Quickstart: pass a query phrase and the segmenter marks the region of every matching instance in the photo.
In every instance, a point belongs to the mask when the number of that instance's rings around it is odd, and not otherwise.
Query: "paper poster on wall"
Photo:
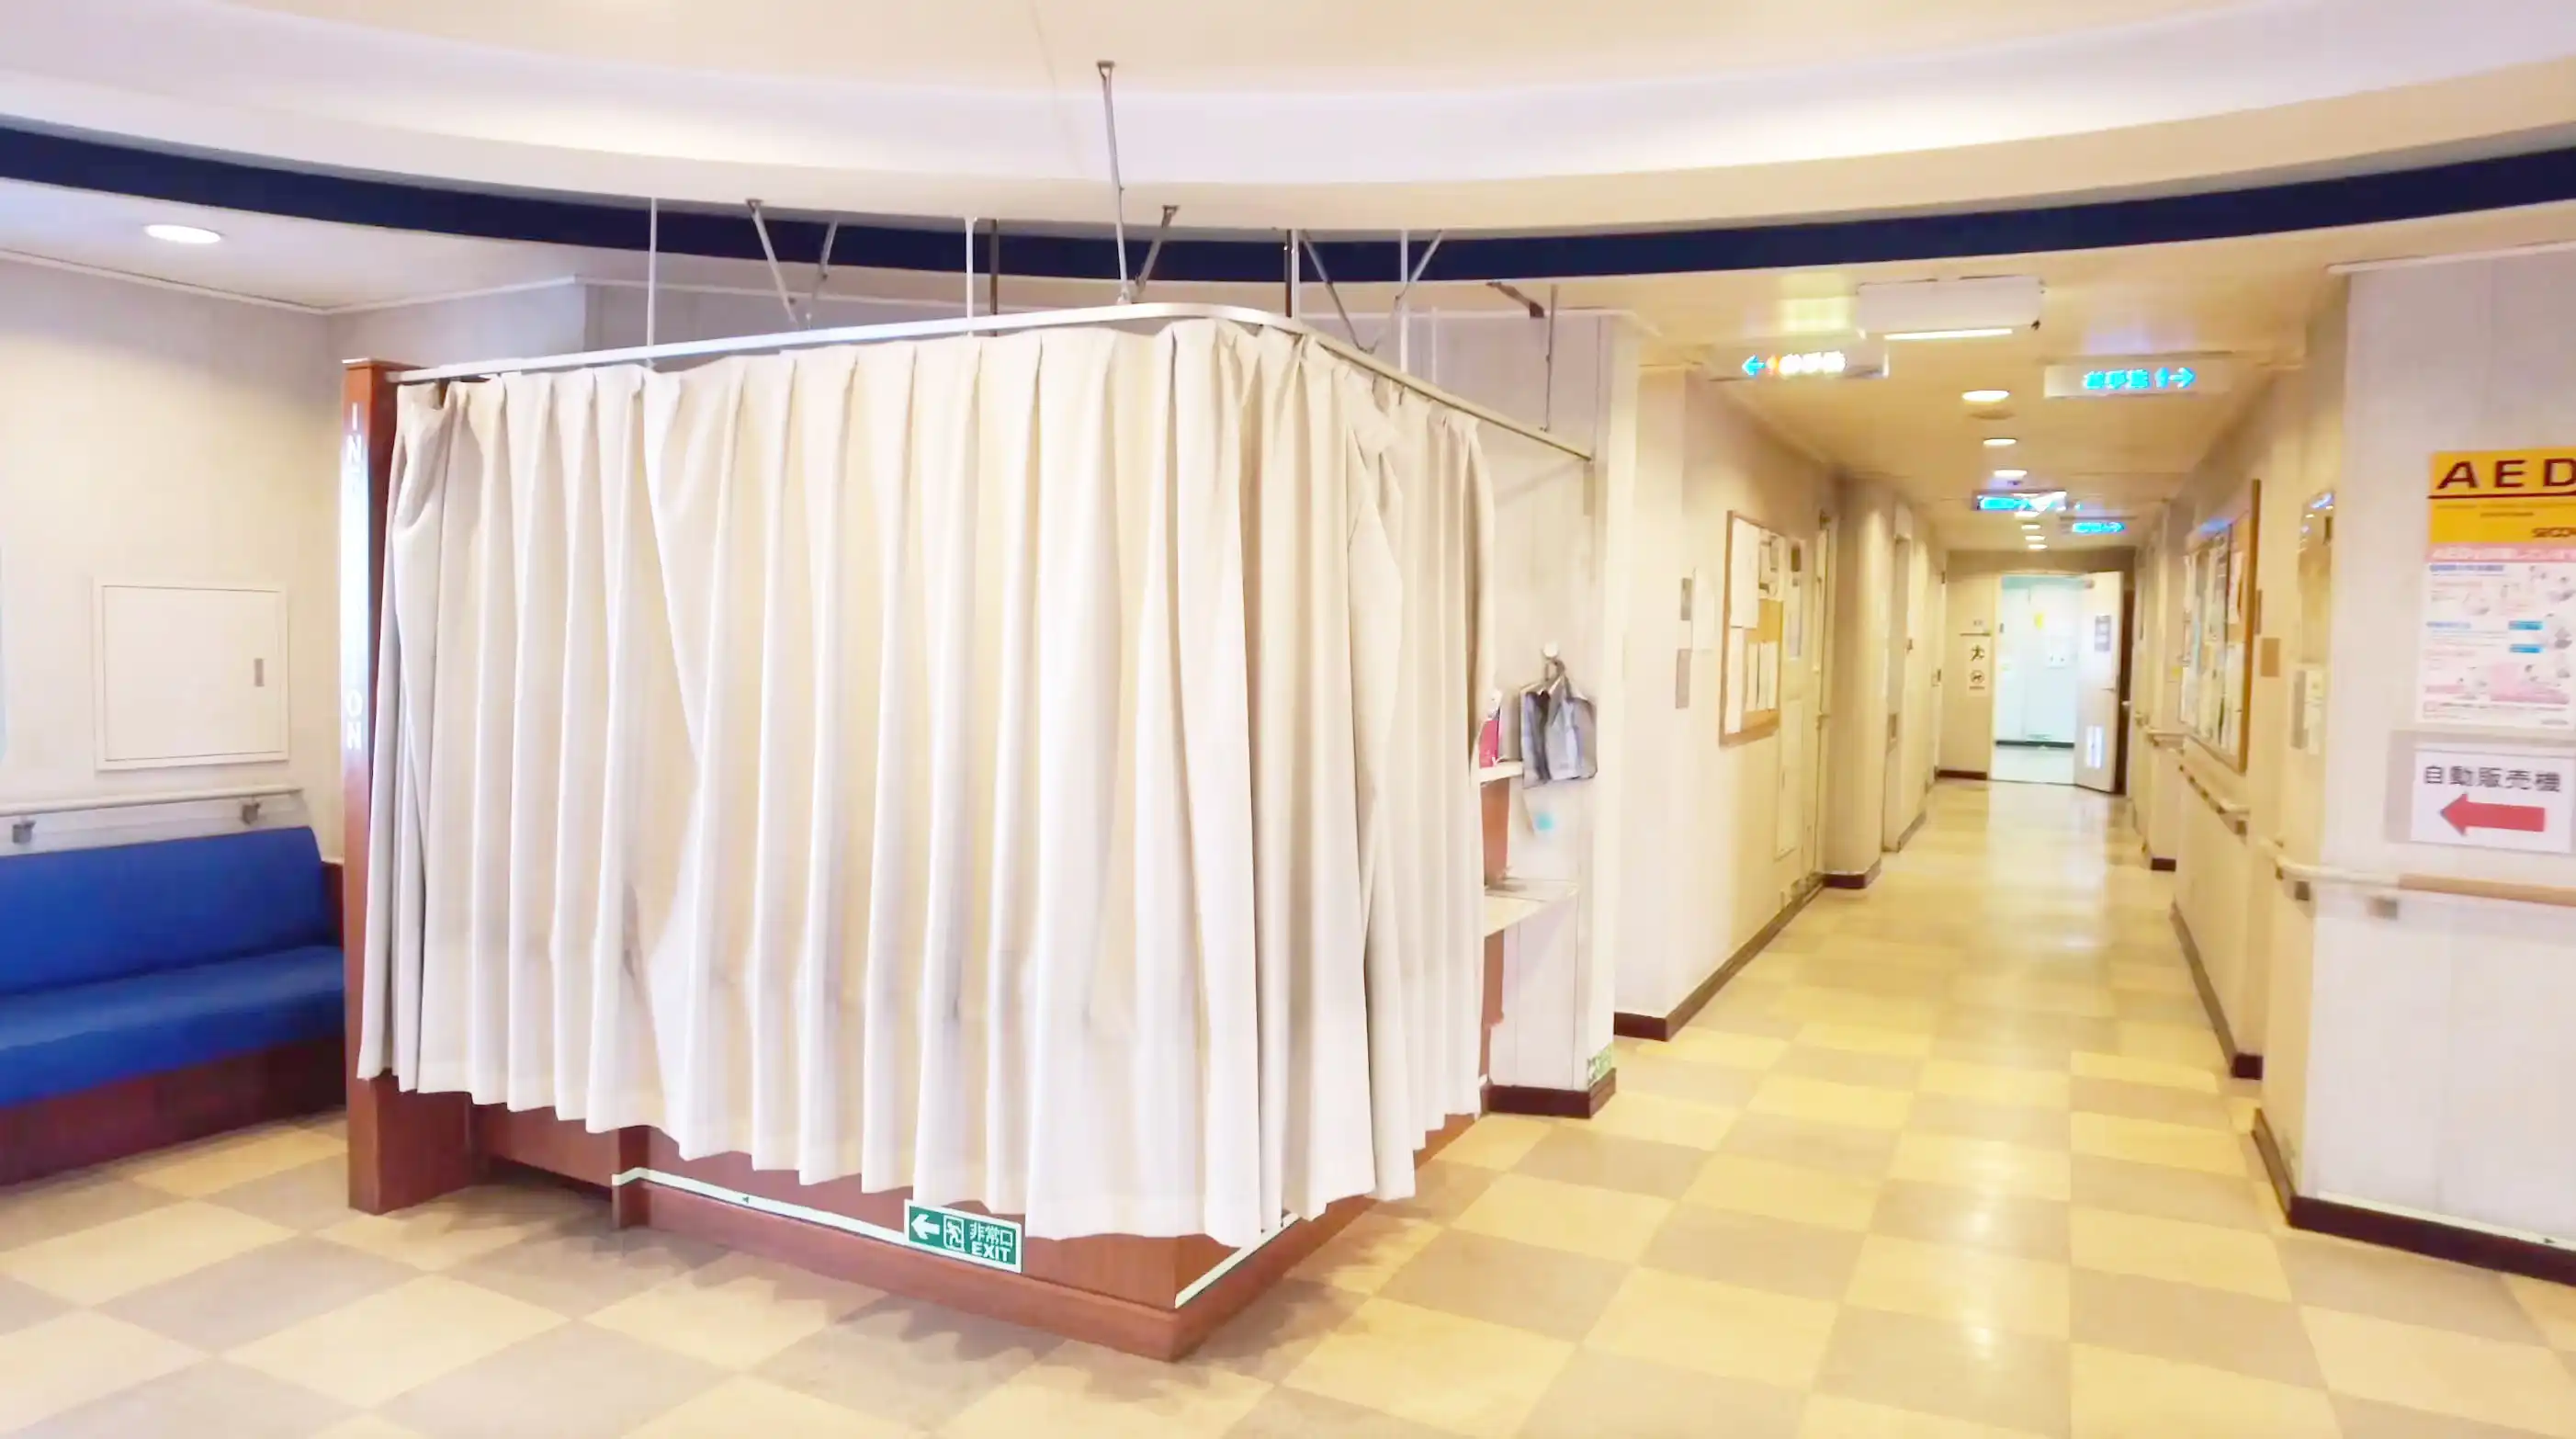
[[[2423,723],[2576,731],[2576,449],[2443,453],[2433,458],[2428,495],[2430,549],[2425,570],[2417,710]]]
[[[1723,733],[1731,733],[1742,729],[1746,698],[1746,661],[1751,631],[1730,629],[1726,635],[1725,650]]]
[[[1690,648],[1703,651],[1715,650],[1718,646],[1722,625],[1718,593],[1704,570],[1694,570],[1688,580],[1690,603],[1688,634]]]

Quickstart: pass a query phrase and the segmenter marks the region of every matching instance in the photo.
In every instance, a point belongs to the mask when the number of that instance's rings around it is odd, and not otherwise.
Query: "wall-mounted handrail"
[[[2385,894],[2402,893],[2432,894],[2576,909],[2576,888],[2487,880],[2417,873],[2364,871],[2292,860],[2280,851],[2277,842],[2266,842],[2276,874],[2283,880],[2306,886],[2334,885]]]
[[[105,795],[34,801],[0,801],[0,818],[9,821],[9,842],[20,847],[32,842],[37,818],[96,811],[217,802],[240,802],[242,824],[249,825],[258,821],[263,800],[303,794],[301,785],[281,784],[186,791]]]

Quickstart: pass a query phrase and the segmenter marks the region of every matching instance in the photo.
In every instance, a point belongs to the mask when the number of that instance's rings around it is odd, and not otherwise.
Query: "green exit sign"
[[[904,1228],[905,1242],[912,1247],[996,1269],[1019,1273],[1022,1267],[1022,1226],[1014,1222],[907,1201]]]

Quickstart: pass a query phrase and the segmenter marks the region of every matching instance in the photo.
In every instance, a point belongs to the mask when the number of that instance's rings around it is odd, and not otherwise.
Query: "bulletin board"
[[[1724,597],[1722,650],[1721,740],[1728,743],[1763,738],[1779,728],[1787,603],[1794,578],[1790,541],[1740,514],[1730,512]]]
[[[2256,584],[2260,481],[2251,481],[2236,501],[2196,531],[2185,553],[2185,645],[2183,657],[2183,713],[2189,733],[2214,757],[2239,772],[2245,769],[2254,641],[2259,629],[2259,594]]]

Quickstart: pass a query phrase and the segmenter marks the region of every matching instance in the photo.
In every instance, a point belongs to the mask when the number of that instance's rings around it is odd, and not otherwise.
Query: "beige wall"
[[[1717,588],[1725,571],[1729,514],[1737,512],[1814,550],[1819,520],[1833,506],[1833,480],[1822,466],[1763,429],[1718,386],[1683,371],[1649,371],[1641,385],[1634,544],[1622,575],[1628,596],[1624,665],[1630,679],[1618,761],[1631,781],[1623,792],[1617,1006],[1622,1012],[1665,1014],[1786,905],[1816,866],[1814,805],[1822,616],[1811,603],[1805,656],[1783,666],[1783,729],[1805,728],[1803,746],[1781,733],[1730,744],[1720,742],[1722,650],[1692,648],[1689,630],[1678,618],[1681,581],[1694,572]],[[1677,670],[1687,664],[1688,693],[1677,690]],[[1782,804],[1792,807],[1783,844]]]
[[[0,799],[29,800],[299,783],[329,853],[337,826],[335,501],[337,368],[320,317],[133,283],[0,261],[0,706],[5,706],[6,748],[0,750]],[[102,579],[277,585],[288,591],[290,759],[283,763],[100,773],[95,766],[93,588]]]

